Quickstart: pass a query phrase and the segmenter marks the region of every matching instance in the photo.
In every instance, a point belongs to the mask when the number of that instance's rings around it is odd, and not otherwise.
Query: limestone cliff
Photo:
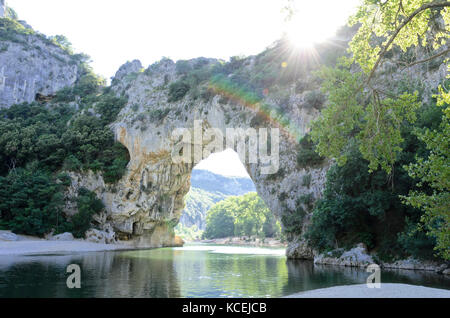
[[[37,96],[41,95],[43,97],[55,94],[59,90],[76,82],[79,70],[79,63],[74,56],[42,35],[34,31],[25,23],[22,24],[17,21],[10,19],[4,19],[0,18],[0,108],[8,107],[16,103],[31,102],[35,100]]]
[[[190,176],[194,164],[173,163],[171,153],[178,143],[170,136],[175,129],[184,127],[190,129],[194,128],[194,121],[201,121],[203,129],[214,126],[225,134],[226,128],[271,127],[281,125],[271,122],[259,123],[257,111],[230,100],[224,102],[219,93],[206,100],[193,100],[188,96],[176,102],[168,102],[168,92],[169,84],[179,79],[174,62],[167,60],[163,60],[142,73],[139,61],[128,63],[119,70],[113,82],[113,88],[118,95],[125,94],[130,98],[128,104],[122,111],[117,122],[113,126],[117,138],[129,151],[131,159],[126,176],[115,186],[114,191],[106,189],[96,190],[103,198],[107,206],[114,229],[122,236],[133,238],[138,246],[154,246],[155,240],[164,245],[171,245],[171,240],[168,236],[161,239],[162,230],[176,225],[179,219],[184,205],[183,200],[190,187]],[[314,199],[320,197],[325,180],[327,165],[314,168],[298,168],[296,144],[282,126],[280,139],[280,170],[275,174],[261,175],[261,162],[254,164],[246,164],[247,170],[255,184],[258,192],[271,210],[279,217],[298,208],[298,198],[303,194],[312,194]],[[312,107],[304,107],[305,93],[297,94],[293,91],[289,98],[289,107],[288,111],[296,126],[301,128],[302,135],[308,132],[308,123],[318,115],[318,110]],[[310,175],[310,183],[306,186],[303,181],[305,175]],[[246,60],[247,67],[252,68],[253,59]],[[275,103],[270,94],[266,98],[267,103]],[[195,64],[199,60],[193,60],[188,63]],[[214,59],[207,62],[214,63]]]
[[[190,158],[213,144],[212,138],[182,140],[173,137],[173,132],[183,128],[195,136],[197,127],[201,134],[213,127],[225,136],[228,129],[266,128],[279,130],[279,168],[268,174],[262,172],[268,163],[260,158],[255,162],[243,161],[259,195],[279,220],[304,211],[302,231],[287,236],[291,242],[287,256],[312,259],[314,251],[302,241],[301,234],[309,224],[312,203],[322,195],[330,162],[325,160],[313,165],[299,163],[299,138],[308,133],[311,121],[319,116],[325,97],[319,94],[320,85],[308,69],[297,72],[294,62],[273,60],[279,54],[275,51],[270,54],[254,56],[226,63],[213,59],[201,58],[183,62],[183,69],[171,60],[164,59],[144,69],[139,61],[128,62],[120,68],[112,82],[111,89],[117,96],[128,96],[128,102],[111,127],[117,140],[128,149],[130,160],[125,175],[116,184],[106,184],[102,176],[91,172],[71,173],[72,183],[66,197],[75,198],[80,186],[94,191],[106,206],[105,214],[95,218],[100,228],[117,232],[115,237],[126,240],[138,247],[153,247],[172,246],[180,244],[173,231],[180,218],[184,205],[184,198],[189,191],[191,172],[197,160],[187,163],[174,161],[174,154],[179,156],[182,145],[193,150]],[[62,48],[14,21],[20,32],[0,33],[0,107],[7,107],[15,103],[34,100],[37,94],[48,96],[76,82],[79,70],[75,59]],[[415,67],[408,70],[415,78],[437,83],[446,76],[444,64],[433,72]],[[226,74],[218,84],[202,77],[205,70],[213,73],[216,68],[227,68]],[[256,87],[263,93],[255,98],[251,87],[247,91],[243,88],[248,79],[265,86]],[[385,63],[386,76],[404,77],[405,72]],[[190,87],[183,81],[188,73],[187,69],[195,72],[196,84]],[[77,212],[69,199],[66,209],[69,214]],[[267,79],[276,78],[281,74],[290,79],[282,82]],[[325,54],[342,55],[332,46]],[[252,141],[244,136],[244,145],[248,149]],[[235,86],[229,86],[227,80],[234,80]],[[269,151],[273,151],[273,140],[269,138],[271,145]],[[309,61],[300,55],[302,63]],[[277,49],[272,47],[267,52]]]

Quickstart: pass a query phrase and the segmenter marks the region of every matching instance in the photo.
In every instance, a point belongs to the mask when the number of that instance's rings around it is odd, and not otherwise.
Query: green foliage
[[[313,167],[322,164],[326,158],[320,156],[315,150],[315,146],[311,139],[310,135],[305,135],[300,141],[297,148],[297,163],[299,168]]]
[[[319,90],[313,90],[315,91],[310,91],[306,93],[305,100],[305,106],[307,107],[314,108],[320,110],[322,109],[325,103],[326,99],[325,95]]]
[[[199,240],[203,235],[203,231],[199,230],[198,229],[196,225],[194,225],[191,227],[184,226],[183,224],[179,223],[175,228],[175,234],[180,237],[184,240],[190,241]]]
[[[428,232],[428,235],[437,240],[436,250],[438,250],[441,256],[446,259],[450,259],[450,253],[449,249],[450,243],[450,157],[450,94],[441,90],[441,96],[439,100],[439,106],[445,107],[441,125],[438,129],[434,129],[416,130],[416,134],[420,140],[426,144],[426,147],[429,152],[428,157],[418,157],[416,162],[411,164],[406,168],[412,178],[421,180],[417,185],[421,190],[411,191],[408,196],[404,196],[406,203],[414,207],[423,209],[425,213],[422,217],[422,224]],[[424,191],[425,186],[431,187],[432,191]]]
[[[6,17],[7,17],[14,20],[18,20],[18,15],[16,11],[12,8],[8,6],[6,8]]]
[[[376,175],[379,167],[389,174],[396,172],[390,179],[395,179],[405,171],[398,165],[407,163],[410,176],[421,180],[417,186],[425,188],[418,191],[413,184],[404,187],[403,191],[395,191],[410,205],[425,211],[421,218],[423,227],[428,231],[429,239],[436,239],[437,243],[436,247],[442,257],[449,259],[448,247],[450,240],[448,194],[448,131],[445,117],[440,129],[418,131],[419,140],[427,145],[426,149],[410,143],[411,139],[405,131],[416,121],[416,112],[419,108],[423,92],[423,85],[414,91],[400,81],[393,80],[386,89],[375,88],[372,84],[379,74],[378,67],[387,59],[398,59],[399,64],[422,63],[415,55],[416,51],[425,50],[430,58],[443,50],[448,39],[448,27],[450,20],[449,3],[430,0],[418,0],[408,1],[394,0],[385,2],[369,0],[365,0],[360,7],[358,12],[350,21],[352,25],[359,25],[359,29],[350,44],[350,52],[354,55],[349,59],[342,59],[339,67],[322,69],[319,74],[323,81],[323,89],[328,95],[328,103],[321,116],[313,125],[311,136],[317,144],[317,151],[322,155],[336,159],[339,165],[344,165],[349,159],[349,148],[356,145],[363,159],[367,160],[368,169]],[[329,220],[325,211],[332,213],[333,207],[327,199],[317,210],[316,224],[326,224],[325,220]],[[439,68],[443,61],[442,56],[437,60],[427,60],[427,71]],[[447,91],[442,89],[440,93],[440,104],[447,103]],[[401,234],[401,240],[405,246],[413,246],[409,238]],[[445,30],[434,22],[440,19],[444,22]],[[332,239],[324,243],[322,238],[321,247],[332,245]],[[412,163],[416,151],[419,156],[416,163]],[[368,240],[375,244],[376,238],[373,234]],[[358,66],[362,72],[350,72],[350,66],[354,71]],[[330,238],[335,238],[337,232],[330,231]],[[381,242],[376,242],[378,246],[390,246]],[[406,193],[411,190],[409,197],[405,197]],[[417,216],[411,222],[418,222]],[[424,239],[416,236],[418,242]]]
[[[20,168],[11,170],[6,177],[0,177],[0,220],[4,227],[9,229],[18,234],[36,235],[41,237],[52,230],[58,232],[65,226],[65,217],[62,211],[64,204],[64,194],[63,196],[64,185],[59,183],[51,175],[36,168],[36,164],[33,164],[24,169]]]
[[[234,202],[230,202],[230,200],[225,200],[220,202],[212,208],[210,210],[207,216],[207,224],[206,229],[203,235],[204,237],[209,239],[216,238],[221,238],[235,235],[234,234],[234,214],[233,210],[232,210],[235,206]]]
[[[70,54],[73,54],[73,51],[72,44],[65,35],[56,35],[54,36],[49,37],[49,40],[53,41],[55,45],[57,45],[64,49],[64,50]]]
[[[127,98],[117,98],[109,88],[104,88],[105,80],[95,75],[92,69],[87,63],[89,57],[83,54],[74,54],[70,42],[63,36],[46,37],[22,26],[15,19],[0,19],[0,40],[22,43],[26,49],[30,44],[29,36],[33,35],[48,45],[58,46],[67,53],[70,58],[69,63],[78,65],[78,79],[74,85],[60,90],[49,103],[43,104],[37,102],[14,105],[7,109],[0,110],[0,159],[3,163],[0,167],[0,226],[18,233],[41,236],[52,231],[56,232],[71,231],[77,237],[83,237],[85,232],[91,225],[92,215],[101,211],[104,207],[94,194],[82,189],[77,200],[79,213],[73,216],[69,223],[62,211],[65,203],[64,192],[65,188],[70,185],[70,177],[60,170],[79,171],[88,169],[102,173],[106,183],[113,183],[120,179],[124,173],[129,160],[129,154],[125,147],[114,141],[114,136],[109,126],[127,102]]]
[[[8,109],[0,110],[0,158],[7,164],[0,168],[0,173],[4,175],[8,172],[8,166],[24,167],[28,162],[38,161],[40,168],[53,171],[63,168],[74,171],[85,169],[104,172],[105,181],[112,183],[120,179],[130,158],[125,147],[114,141],[114,136],[108,125],[116,119],[118,113],[126,103],[126,99],[113,96],[105,93],[94,97],[89,100],[90,104],[86,104],[85,108],[92,106],[99,116],[87,112],[78,115],[76,108],[64,103],[53,103],[49,105],[42,105],[37,103],[14,105]]]
[[[187,94],[191,87],[190,86],[185,80],[180,80],[173,83],[169,86],[169,95],[168,102],[176,102],[182,99]]]
[[[404,141],[402,147],[404,151],[400,154],[398,162],[394,166],[395,174],[390,176],[382,170],[377,170],[371,173],[366,169],[368,161],[364,160],[355,143],[348,148],[347,162],[344,166],[335,165],[329,170],[323,199],[318,201],[314,210],[310,226],[306,236],[311,245],[322,251],[334,249],[338,247],[351,247],[358,243],[363,242],[371,249],[375,249],[379,257],[385,260],[411,255],[422,258],[432,258],[431,251],[436,242],[434,236],[427,237],[421,233],[413,230],[423,216],[423,212],[412,207],[404,206],[400,197],[406,195],[410,190],[415,189],[415,183],[403,166],[412,162],[416,153],[427,153],[425,145],[417,138],[414,132],[419,129],[436,125],[435,121],[436,115],[442,112],[435,105],[421,107],[416,125],[402,126],[402,134]],[[428,192],[431,188],[427,187],[423,190]]]
[[[187,217],[193,221],[199,218],[205,218],[208,211],[217,203],[225,199],[227,196],[226,194],[210,189],[213,191],[207,191],[203,189],[192,187],[188,193],[185,198],[185,203],[186,203],[184,211]]]
[[[412,0],[408,1],[394,0],[385,2],[381,1],[365,0],[357,12],[350,20],[351,25],[361,24],[356,34],[350,44],[350,48],[354,56],[353,58],[361,67],[365,73],[369,73],[375,65],[381,51],[388,43],[394,33],[398,30],[398,33],[391,43],[388,49],[399,48],[404,52],[413,47],[430,45],[435,50],[445,44],[448,37],[446,30],[439,30],[436,32],[428,32],[432,21],[440,13],[447,27],[450,23],[450,13],[447,7],[444,10],[445,5],[431,9],[423,7],[429,4],[439,2],[434,0]],[[417,13],[405,27],[398,29],[402,22],[407,20],[419,8],[425,9]]]
[[[19,37],[21,36],[19,35],[29,35],[34,34],[36,33],[32,30],[26,28],[14,19],[6,18],[0,18],[0,40],[5,41],[20,42],[25,41]]]
[[[308,175],[304,175],[302,181],[302,186],[309,188],[311,184],[311,174],[306,174]]]
[[[77,238],[85,238],[85,232],[92,227],[92,220],[94,215],[100,213],[104,208],[102,201],[97,198],[96,194],[84,188],[80,188],[77,199],[77,205],[78,213],[71,217],[71,221],[67,229]]]
[[[206,238],[220,238],[234,236],[248,236],[271,237],[279,235],[280,231],[279,225],[274,217],[264,203],[256,193],[249,193],[245,195],[237,197],[230,197],[214,205],[209,211],[207,217],[207,226],[203,236]]]
[[[293,211],[286,209],[283,213],[281,218],[281,222],[283,226],[283,233],[288,237],[292,237],[301,235],[304,222],[307,213],[298,201],[295,210]]]

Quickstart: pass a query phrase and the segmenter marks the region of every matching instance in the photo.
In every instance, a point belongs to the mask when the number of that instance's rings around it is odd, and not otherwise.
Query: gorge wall
[[[168,102],[169,85],[181,77],[177,73],[175,63],[170,60],[162,60],[143,72],[139,61],[130,62],[121,67],[113,81],[112,89],[119,95],[126,94],[129,98],[128,104],[119,115],[119,119],[113,125],[116,137],[129,151],[131,158],[126,175],[110,189],[106,186],[97,186],[98,182],[94,182],[90,185],[82,182],[88,189],[93,190],[107,203],[108,217],[119,237],[126,236],[134,240],[136,246],[165,246],[174,244],[171,235],[161,238],[161,234],[177,224],[184,206],[184,198],[190,187],[190,178],[194,163],[173,163],[172,153],[179,145],[179,141],[172,138],[172,132],[178,128],[194,129],[194,121],[200,122],[203,130],[210,127],[218,128],[225,136],[227,128],[280,128],[279,169],[276,174],[261,174],[262,162],[245,165],[249,174],[254,182],[258,193],[274,213],[280,218],[285,213],[294,213],[300,204],[297,199],[304,194],[311,194],[315,200],[320,197],[325,180],[327,164],[314,168],[299,168],[297,164],[297,152],[296,143],[282,125],[276,122],[258,120],[258,112],[231,99],[224,102],[219,94],[211,94],[209,100],[193,100],[188,96],[176,102]],[[304,94],[291,93],[289,97],[289,111],[293,120],[291,124],[299,127],[302,134],[307,133],[309,122],[318,115],[318,110],[311,107],[301,107],[304,102]],[[303,181],[305,175],[310,175],[310,183],[306,186]],[[250,57],[246,62],[246,67],[251,68],[254,61]],[[268,95],[266,99],[266,103],[277,103]],[[205,59],[196,59],[188,62],[193,65]],[[215,60],[205,60],[209,63],[215,63]],[[208,141],[204,141],[203,147],[208,145]]]
[[[34,31],[24,21],[17,21],[10,19],[2,19],[1,24],[8,24],[8,28],[18,28],[20,32],[13,33],[6,31],[2,31],[0,35],[0,108],[8,107],[14,104],[25,102],[29,103],[35,100],[37,95],[46,96],[52,95],[65,87],[73,85],[76,81],[80,72],[79,63],[74,55],[70,54],[61,47],[49,40],[44,36]]]
[[[117,71],[110,88],[118,97],[127,95],[128,101],[111,127],[117,140],[128,149],[130,160],[125,175],[115,184],[106,183],[101,175],[88,171],[77,173],[71,172],[71,185],[67,194],[68,198],[76,197],[80,186],[94,191],[105,205],[105,212],[95,218],[104,230],[114,231],[118,239],[127,240],[136,247],[158,247],[180,245],[180,240],[174,235],[173,228],[177,225],[184,207],[184,198],[189,190],[192,170],[197,162],[175,162],[172,158],[180,152],[181,146],[197,148],[202,152],[215,141],[207,138],[200,140],[182,140],[173,137],[173,132],[183,127],[194,136],[196,127],[204,133],[212,127],[225,136],[228,128],[245,130],[253,128],[279,129],[279,168],[269,175],[261,172],[268,164],[259,158],[255,163],[243,162],[260,196],[275,215],[283,221],[304,211],[303,229],[308,226],[312,203],[321,197],[323,191],[330,162],[326,160],[312,164],[299,164],[299,155],[303,151],[299,146],[299,139],[309,132],[311,122],[318,116],[325,101],[319,90],[321,86],[310,70],[327,61],[327,54],[332,60],[345,53],[345,43],[351,36],[347,35],[338,46],[332,45],[317,53],[319,61],[299,53],[297,60],[283,59],[291,53],[278,54],[279,43],[259,55],[228,62],[213,59],[199,58],[184,62],[182,71],[179,64],[165,58],[145,69],[139,61],[127,62]],[[22,25],[22,32],[11,37],[2,34],[0,41],[0,107],[8,107],[16,103],[33,101],[40,96],[47,97],[76,82],[80,71],[78,62],[62,48]],[[313,259],[313,250],[304,243],[299,232],[286,236],[290,241],[288,257]],[[410,68],[407,72],[418,80],[437,83],[447,74],[443,65],[432,72],[418,68]],[[405,71],[384,63],[385,76],[404,77]],[[226,69],[225,75],[215,81],[210,80],[211,76],[201,79],[203,72],[213,72],[218,68]],[[183,81],[189,74],[197,78],[196,85],[190,87]],[[72,200],[67,200],[66,211],[69,215],[77,212]],[[261,85],[244,89],[247,79]],[[251,145],[251,139],[244,138],[246,149]],[[251,90],[261,92],[256,99]],[[308,68],[308,62],[316,65]],[[284,77],[290,77],[285,81],[280,81]]]

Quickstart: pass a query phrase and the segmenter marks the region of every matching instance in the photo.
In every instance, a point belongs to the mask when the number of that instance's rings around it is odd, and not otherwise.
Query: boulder
[[[72,233],[71,233],[68,232],[53,236],[51,236],[49,238],[49,240],[54,241],[73,241],[74,239],[74,235],[73,237]]]
[[[100,244],[114,244],[116,243],[115,234],[114,232],[97,230],[98,229],[91,229],[86,232],[86,241],[87,241]]]
[[[433,271],[437,273],[441,273],[448,268],[446,267],[448,265],[433,261],[419,260],[411,257],[403,260],[398,260],[392,263],[382,263],[382,268],[391,268],[409,270],[418,270]]]
[[[18,236],[10,231],[0,231],[0,241],[17,241],[19,240]]]
[[[292,259],[314,260],[314,255],[313,251],[307,244],[304,240],[295,240],[289,244],[286,250],[286,254],[287,258]]]
[[[342,251],[342,255],[338,257],[334,251],[323,254],[318,255],[314,260],[314,264],[322,264],[343,266],[354,267],[365,267],[371,264],[374,264],[375,262],[372,257],[368,253],[366,246],[361,243],[354,248],[348,251],[343,251],[339,250],[340,255]]]

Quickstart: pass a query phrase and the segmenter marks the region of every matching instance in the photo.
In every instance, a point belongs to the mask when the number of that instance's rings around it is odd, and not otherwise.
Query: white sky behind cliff
[[[35,29],[47,35],[63,34],[68,37],[77,51],[86,53],[92,57],[94,70],[109,79],[126,60],[140,59],[145,67],[166,56],[174,60],[195,58],[201,56],[227,59],[232,56],[257,54],[281,37],[282,33],[290,28],[284,21],[285,14],[280,11],[285,4],[286,0],[85,0],[6,0],[8,5],[17,11],[19,18],[25,20]],[[300,37],[304,36],[308,38],[312,35],[319,37],[332,36],[337,28],[345,23],[349,15],[354,12],[359,0],[295,0],[298,11],[298,27],[296,35]]]
[[[68,37],[77,52],[83,52],[91,56],[94,70],[108,79],[114,75],[118,68],[128,60],[139,59],[145,67],[164,57],[168,57],[174,60],[195,58],[200,56],[227,59],[232,56],[257,54],[282,36],[283,32],[290,31],[300,45],[306,45],[315,40],[321,41],[333,36],[338,27],[345,24],[348,18],[356,9],[359,0],[295,0],[296,18],[289,26],[285,21],[282,7],[287,4],[286,0],[129,0],[7,0],[7,4],[17,11],[19,18],[25,20],[35,29],[47,35],[63,34]],[[236,153],[230,150],[216,154],[201,163],[199,167],[222,175],[246,176],[247,174]]]

